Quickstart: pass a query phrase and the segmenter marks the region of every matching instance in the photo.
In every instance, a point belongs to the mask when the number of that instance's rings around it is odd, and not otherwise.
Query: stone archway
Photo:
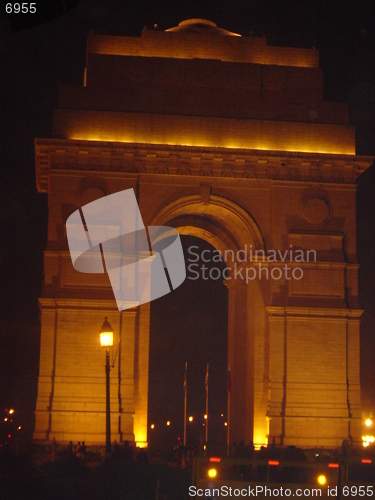
[[[235,253],[249,245],[256,250],[282,252],[272,264],[263,256],[264,270],[280,270],[286,262],[291,268],[302,267],[303,279],[252,279],[239,275],[259,264],[232,261],[233,273],[228,275],[229,305],[229,355],[232,371],[232,439],[286,445],[336,447],[345,439],[360,442],[361,429],[359,336],[361,311],[358,301],[358,266],[356,252],[356,179],[374,160],[355,156],[355,129],[349,126],[346,104],[324,102],[318,50],[270,47],[265,38],[228,36],[228,32],[190,23],[168,32],[144,29],[141,38],[89,35],[84,87],[63,89],[54,118],[52,138],[35,140],[37,190],[49,194],[48,246],[44,255],[44,285],[41,300],[41,349],[34,439],[41,440],[105,442],[104,372],[96,333],[107,315],[122,342],[118,370],[111,380],[112,439],[136,441],[140,446],[147,446],[148,365],[150,304],[119,313],[106,275],[79,274],[72,266],[65,231],[66,218],[83,205],[93,186],[108,194],[127,189],[134,189],[145,225],[170,223],[182,233],[201,237],[220,250]],[[304,252],[316,250],[316,260],[299,263],[288,252],[292,247]],[[79,365],[79,377],[72,376]]]
[[[230,431],[231,441],[252,441],[259,445],[266,444],[268,432],[267,417],[267,383],[264,383],[264,377],[259,377],[266,369],[264,362],[264,354],[266,339],[266,305],[264,294],[267,290],[262,290],[258,283],[246,283],[245,274],[236,273],[237,266],[244,266],[243,260],[249,264],[250,257],[258,251],[265,253],[264,239],[254,219],[242,208],[230,200],[217,196],[210,196],[209,202],[203,203],[201,197],[194,195],[180,198],[163,207],[152,220],[151,225],[168,225],[177,229],[180,234],[198,237],[208,242],[224,256],[229,272],[225,281],[228,291],[228,361],[231,367],[231,410]],[[258,350],[255,357],[255,346]]]
[[[187,234],[199,237],[210,243],[220,251],[229,250],[236,252],[250,246],[255,250],[261,249],[265,250],[264,239],[256,223],[247,212],[234,202],[219,196],[210,196],[208,204],[203,202],[201,196],[194,195],[180,198],[162,208],[158,214],[153,217],[151,225],[171,225],[179,230],[180,234]]]

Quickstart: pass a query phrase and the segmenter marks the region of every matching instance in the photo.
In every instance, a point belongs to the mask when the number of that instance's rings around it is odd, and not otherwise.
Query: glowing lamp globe
[[[110,324],[107,320],[107,317],[105,317],[105,321],[102,326],[100,332],[100,342],[102,347],[104,347],[109,348],[113,346],[113,330]]]
[[[208,472],[208,476],[211,478],[215,478],[217,475],[217,470],[215,469],[209,469]]]

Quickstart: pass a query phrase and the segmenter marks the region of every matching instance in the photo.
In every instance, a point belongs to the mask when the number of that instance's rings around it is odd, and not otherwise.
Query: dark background
[[[37,385],[40,333],[37,299],[41,292],[42,274],[42,253],[46,246],[48,204],[47,195],[36,193],[33,138],[50,136],[52,125],[52,109],[56,107],[59,85],[82,85],[87,35],[91,28],[96,33],[133,36],[140,36],[143,27],[158,24],[160,30],[169,28],[188,18],[208,18],[219,26],[244,35],[267,35],[269,45],[314,47],[320,50],[320,64],[324,71],[325,100],[348,101],[350,105],[350,123],[356,125],[357,155],[375,155],[375,3],[371,0],[354,2],[345,0],[335,1],[239,0],[191,1],[184,3],[147,1],[83,0],[65,15],[34,28],[13,33],[3,10],[0,19],[0,258],[0,408],[11,405],[15,407],[27,433],[32,431]],[[172,432],[177,434],[181,432],[183,401],[183,374],[185,360],[189,363],[189,412],[201,419],[204,413],[204,381],[206,362],[211,362],[212,414],[226,413],[226,290],[222,282],[187,282],[174,293],[152,303],[150,350],[150,419],[163,426],[168,418],[174,426]],[[374,333],[375,311],[375,241],[375,168],[371,168],[358,180],[358,258],[360,262],[360,299],[364,312],[361,329],[361,373],[363,410],[375,409],[375,338]],[[192,238],[183,244],[195,243]]]

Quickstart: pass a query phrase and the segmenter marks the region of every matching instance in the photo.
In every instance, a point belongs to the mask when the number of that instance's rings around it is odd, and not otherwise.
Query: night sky
[[[269,45],[315,47],[320,50],[320,64],[324,71],[325,100],[350,102],[350,123],[357,126],[357,154],[375,155],[375,3],[371,0],[354,2],[345,0],[327,2],[274,0],[229,0],[174,2],[85,0],[65,15],[43,25],[13,34],[4,13],[0,17],[0,218],[1,222],[0,257],[1,328],[0,333],[0,409],[6,405],[15,406],[28,433],[32,431],[32,418],[36,396],[39,355],[40,328],[37,299],[41,292],[42,276],[42,253],[46,246],[48,204],[47,195],[37,193],[35,185],[34,137],[50,137],[52,125],[52,109],[57,106],[58,89],[62,85],[82,85],[87,35],[89,31],[119,35],[140,36],[143,26],[152,27],[156,22],[161,30],[171,27],[188,18],[204,18],[212,20],[220,27],[246,35],[267,35]],[[211,362],[212,410],[218,418],[225,408],[225,393],[227,297],[224,285],[219,282],[200,282],[188,281],[172,294],[152,303],[150,349],[150,420],[161,421],[182,421],[183,396],[182,387],[184,363],[189,362],[189,414],[204,415],[204,379],[206,363]],[[358,198],[358,258],[360,262],[360,303],[365,310],[361,326],[362,397],[364,410],[375,409],[375,196],[375,170],[373,166],[359,179]],[[184,238],[184,245],[197,244],[193,238]],[[182,427],[176,424],[173,432],[180,432]]]

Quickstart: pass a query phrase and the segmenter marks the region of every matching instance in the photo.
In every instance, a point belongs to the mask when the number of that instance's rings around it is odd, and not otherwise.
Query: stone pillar
[[[268,382],[267,365],[268,353],[266,347],[266,327],[264,301],[264,294],[267,290],[262,290],[258,279],[246,279],[246,266],[250,263],[244,263],[236,267],[237,275],[233,272],[226,282],[228,289],[228,359],[231,366],[232,383],[231,400],[231,426],[230,430],[231,442],[244,440],[245,444],[253,442],[256,447],[266,445],[268,430],[267,412],[268,392]]]
[[[250,376],[249,369],[253,370],[253,365],[248,365],[248,329],[247,306],[247,290],[245,282],[241,279],[235,280],[231,275],[226,282],[228,289],[228,362],[231,368],[231,392],[230,441],[238,444],[241,440],[248,442],[253,439],[252,429],[253,425],[252,411],[253,407],[253,388],[251,384],[253,377]]]
[[[256,448],[266,445],[269,431],[268,426],[267,408],[268,404],[269,376],[268,368],[269,364],[269,335],[268,326],[266,320],[266,307],[269,303],[269,280],[265,278],[266,275],[259,274],[259,262],[245,264],[249,270],[249,276],[253,278],[248,280],[247,287],[248,342],[249,348],[247,360],[248,371],[252,378],[252,385],[254,392],[252,405],[253,421],[253,441]],[[268,271],[266,262],[261,263],[262,272]],[[257,271],[256,275],[251,272],[251,265]]]
[[[105,443],[105,353],[100,344],[99,331],[106,315],[114,330],[114,345],[111,351],[110,363],[115,365],[111,368],[110,377],[111,441],[134,440],[135,385],[134,380],[137,330],[136,313],[133,309],[120,314],[114,301],[79,299],[41,299],[42,323],[41,356],[34,439],[47,440],[54,438],[60,443],[84,441],[88,444]],[[145,379],[144,368],[142,368],[142,387],[144,392]],[[147,391],[146,393],[146,416],[147,414]]]
[[[147,446],[148,396],[149,353],[150,308],[150,303],[146,303],[137,308],[137,313],[135,329],[134,367],[134,406],[135,410],[134,423],[134,434],[137,445],[142,447]]]
[[[350,439],[354,445],[362,445],[361,435],[362,425],[361,402],[360,379],[360,317],[363,311],[352,310],[349,315],[347,326],[347,384],[349,411],[350,420],[349,435]]]
[[[49,439],[49,435],[51,423],[51,406],[53,399],[54,382],[55,372],[56,333],[57,313],[54,299],[39,299],[41,310],[41,331],[40,354],[38,388],[38,397],[36,405],[34,439],[44,441]]]
[[[136,324],[136,310],[124,310],[120,314],[120,341],[118,357],[118,364],[115,375],[118,375],[118,404],[119,420],[116,427],[118,427],[121,441],[134,441],[133,423],[134,407],[134,358],[135,346]]]
[[[361,426],[359,371],[359,318],[362,311],[336,308],[274,307],[268,307],[270,335],[270,383],[269,406],[270,429],[269,440],[280,444],[307,447],[323,447],[334,448],[340,446],[345,438],[359,443]]]
[[[285,420],[286,376],[286,368],[285,359],[286,355],[285,344],[286,340],[285,333],[285,319],[282,307],[267,307],[269,326],[269,400],[268,407],[269,429],[269,435],[268,442],[283,446],[283,442],[285,431]]]

